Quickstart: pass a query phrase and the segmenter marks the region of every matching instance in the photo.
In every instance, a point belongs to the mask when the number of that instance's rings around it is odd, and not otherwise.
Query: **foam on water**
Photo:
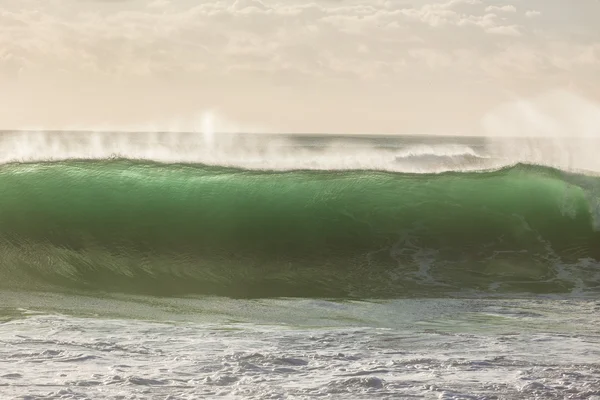
[[[440,172],[459,169],[470,170],[502,166],[500,162],[486,159],[486,155],[480,155],[469,145],[445,144],[417,145],[409,144],[403,145],[399,138],[395,147],[382,148],[376,144],[372,138],[330,138],[318,146],[306,145],[306,140],[280,135],[262,135],[213,133],[209,129],[208,133],[146,132],[131,133],[119,132],[6,132],[0,138],[0,163],[77,159],[96,159],[121,158],[150,160],[166,163],[194,163],[268,170],[373,170],[407,172]]]
[[[495,169],[519,163],[546,165],[570,171],[586,171],[590,173],[600,173],[600,158],[596,155],[600,144],[600,105],[566,92],[553,92],[528,100],[519,100],[501,106],[487,114],[482,121],[483,141],[474,139],[469,143],[453,143],[450,139],[441,137],[425,144],[414,140],[403,143],[399,138],[393,147],[379,146],[373,138],[331,138],[315,146],[300,145],[295,139],[284,135],[254,135],[239,133],[220,133],[216,128],[220,125],[213,114],[206,113],[196,131],[185,133],[155,129],[142,133],[112,131],[92,132],[53,132],[39,131],[5,132],[0,138],[0,163],[15,161],[39,161],[89,158],[100,159],[115,157],[152,160],[168,163],[198,163],[256,169],[284,170],[301,169],[335,170],[362,169],[421,173]]]
[[[223,397],[237,399],[325,397],[335,399],[407,398],[468,399],[504,398],[517,399],[573,397],[590,399],[600,394],[600,342],[597,306],[594,302],[532,301],[403,301],[387,303],[362,303],[302,302],[282,300],[254,303],[215,299],[168,301],[149,299],[122,302],[115,299],[70,298],[85,313],[95,312],[94,317],[59,315],[61,305],[70,302],[53,295],[44,295],[16,304],[19,295],[3,296],[0,332],[0,394],[8,398],[19,396],[44,399],[73,398],[146,398],[150,399]],[[119,311],[131,316],[132,310],[143,311],[136,319],[118,317]]]

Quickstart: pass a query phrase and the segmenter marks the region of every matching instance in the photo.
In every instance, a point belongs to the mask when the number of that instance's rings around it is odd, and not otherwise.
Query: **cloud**
[[[486,32],[499,35],[511,36],[516,37],[521,36],[521,32],[520,32],[518,27],[514,25],[510,25],[512,26],[493,26],[486,29]]]
[[[516,7],[512,5],[505,5],[503,6],[488,6],[486,9],[487,12],[506,12],[513,13],[517,11]]]
[[[155,0],[151,2],[148,5],[149,8],[161,8],[169,6],[170,2],[169,0]]]
[[[373,102],[389,91],[401,101],[403,91],[409,104],[418,94],[435,96],[438,87],[449,93],[463,93],[461,88],[468,82],[490,82],[504,90],[521,90],[524,82],[542,82],[546,85],[583,80],[600,62],[597,45],[600,41],[591,9],[583,3],[570,17],[553,24],[532,17],[552,14],[556,7],[545,3],[528,0],[515,1],[521,14],[514,5],[495,5],[479,0],[356,0],[307,2],[299,0],[208,0],[204,1],[140,0],[0,0],[0,101],[15,104],[13,112],[8,107],[3,115],[10,120],[17,109],[26,109],[33,100],[27,95],[62,92],[66,103],[77,104],[95,92],[97,101],[132,96],[157,113],[159,98],[174,90],[181,102],[171,101],[173,109],[193,108],[200,100],[242,109],[241,99],[252,99],[253,107],[260,107],[261,102],[283,108],[285,94],[298,100],[300,108],[309,99],[324,102],[323,110],[336,101],[361,102],[347,94],[373,92]],[[313,98],[313,93],[328,92],[326,96]],[[59,115],[50,108],[43,113]]]
[[[418,42],[429,51],[438,51],[439,60],[449,51],[468,50],[475,57],[483,57],[499,48],[493,37],[523,37],[528,30],[526,21],[515,16],[516,7],[512,5],[488,6],[480,0],[437,0],[415,7],[403,1],[366,1],[306,3],[298,1],[250,0],[208,1],[199,4],[156,0],[144,4],[131,1],[104,1],[105,7],[96,7],[101,1],[79,2],[72,0],[28,0],[23,7],[4,10],[0,15],[0,46],[5,54],[1,61],[5,70],[72,72],[116,76],[155,75],[208,72],[218,75],[237,70],[271,71],[275,68],[318,76],[340,72],[331,66],[348,62],[363,65],[373,62],[372,68],[348,68],[355,71],[378,70],[382,64],[404,65]],[[540,11],[529,10],[524,14],[529,17],[540,15]],[[528,36],[524,41],[534,46],[534,37]],[[477,36],[477,30],[490,35]],[[438,61],[430,65],[446,65]]]
[[[245,13],[249,13],[255,10],[261,12],[266,12],[272,9],[266,6],[262,1],[258,0],[235,0],[233,4],[230,9],[240,12]]]

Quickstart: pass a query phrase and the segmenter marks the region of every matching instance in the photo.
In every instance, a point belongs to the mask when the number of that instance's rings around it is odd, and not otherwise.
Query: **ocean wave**
[[[268,297],[277,296],[387,298],[435,295],[466,295],[470,293],[584,293],[600,289],[600,233],[598,229],[598,177],[570,173],[551,168],[521,164],[487,172],[450,172],[439,174],[394,173],[370,170],[332,171],[265,171],[191,164],[169,164],[135,160],[111,159],[6,164],[0,167],[0,286],[12,288],[98,290],[166,295],[209,294],[237,297]]]

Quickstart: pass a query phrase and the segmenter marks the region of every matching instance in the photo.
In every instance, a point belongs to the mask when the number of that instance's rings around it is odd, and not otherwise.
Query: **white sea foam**
[[[46,294],[0,293],[6,317],[0,328],[0,397],[5,398],[74,399],[195,398],[324,398],[335,399],[360,398],[421,398],[460,399],[505,398],[515,399],[562,398],[566,392],[573,398],[589,398],[600,393],[599,337],[597,304],[593,301],[461,300],[457,299],[338,303],[320,300],[269,300],[255,301],[223,299],[92,298]]]
[[[299,141],[287,136],[277,135],[220,134],[206,126],[206,132],[190,133],[163,132],[159,133],[93,132],[17,132],[5,133],[0,139],[0,163],[74,159],[102,159],[116,157],[171,162],[198,163],[257,169],[287,170],[293,169],[338,170],[363,169],[414,172],[439,172],[456,169],[481,169],[481,163],[473,163],[473,158],[484,160],[471,146],[450,143],[428,144],[404,143],[400,137],[392,146],[382,147],[372,138],[335,138],[323,139],[314,144],[305,139]]]
[[[490,111],[482,120],[482,138],[460,139],[445,137],[416,139],[399,137],[378,140],[372,136],[342,138],[325,135],[314,143],[305,137],[299,141],[289,136],[236,133],[219,133],[224,128],[237,131],[235,125],[221,121],[217,115],[205,112],[193,132],[183,133],[170,129],[158,133],[158,127],[145,126],[146,132],[133,133],[119,131],[51,132],[40,130],[3,133],[0,137],[0,162],[61,160],[75,158],[98,159],[118,157],[169,162],[200,163],[258,169],[286,170],[291,169],[321,169],[325,170],[366,169],[421,173],[494,169],[519,163],[540,164],[572,171],[600,172],[600,105],[570,93],[557,91],[529,99],[518,99]]]

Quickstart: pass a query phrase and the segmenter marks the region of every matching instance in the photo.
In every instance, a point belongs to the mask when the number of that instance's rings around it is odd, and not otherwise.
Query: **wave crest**
[[[522,165],[486,173],[405,174],[370,171],[256,171],[199,165],[165,164],[123,160],[85,161],[3,165],[0,169],[0,252],[0,285],[28,287],[52,287],[180,295],[192,293],[248,297],[289,296],[318,297],[393,297],[480,293],[582,293],[599,290],[600,232],[594,230],[594,216],[589,194],[582,186],[599,185],[600,178],[565,173],[554,169]]]
[[[581,161],[576,152],[584,149],[597,148],[598,143],[588,139],[573,142],[571,146],[561,146],[553,139],[492,140],[488,138],[360,137],[329,137],[269,135],[180,133],[68,132],[4,132],[0,137],[0,163],[50,161],[76,159],[92,159],[99,160],[113,158],[137,159],[167,163],[195,163],[264,170],[372,170],[413,173],[438,173],[450,171],[483,171],[497,169],[521,163],[543,165],[578,171],[585,169],[591,172],[600,172],[600,165]]]

